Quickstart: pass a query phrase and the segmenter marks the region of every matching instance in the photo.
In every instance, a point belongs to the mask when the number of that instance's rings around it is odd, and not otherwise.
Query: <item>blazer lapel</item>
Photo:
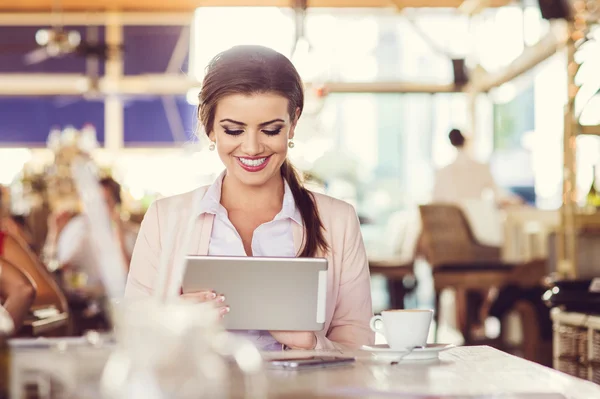
[[[210,213],[206,213],[199,216],[194,230],[193,240],[192,243],[195,243],[196,247],[195,255],[208,255],[211,234],[215,215]]]
[[[293,237],[294,243],[294,247],[296,255],[297,256],[299,255],[303,247],[304,230],[303,226],[293,221],[292,220]]]
[[[210,240],[214,219],[214,215],[209,213],[202,213],[198,215],[192,213],[187,217],[194,217],[196,220],[192,234],[189,248],[187,250],[189,255],[208,255]],[[202,200],[208,189],[207,187],[203,187],[194,195],[194,204],[198,204]]]

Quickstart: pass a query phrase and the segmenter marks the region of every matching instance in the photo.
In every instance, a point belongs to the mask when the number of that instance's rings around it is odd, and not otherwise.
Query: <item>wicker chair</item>
[[[439,299],[441,291],[446,288],[454,288],[457,293],[457,309],[460,329],[465,339],[465,344],[472,344],[476,342],[471,336],[471,328],[477,317],[477,309],[470,302],[477,293],[485,292],[494,287],[500,288],[508,284],[526,288],[539,286],[547,272],[546,259],[537,259],[520,264],[511,264],[502,262],[499,248],[483,245],[477,242],[466,218],[458,206],[446,204],[433,204],[420,207],[422,226],[422,233],[419,252],[424,255],[431,265],[436,295],[436,305],[435,320],[439,323]],[[545,353],[547,349],[544,342],[540,342],[540,333],[535,309],[531,302],[517,298],[512,308],[520,317],[523,333],[523,343],[518,349],[526,359],[546,364]],[[499,339],[485,342],[504,350],[515,349],[506,347],[503,335]],[[465,306],[461,309],[461,298]]]
[[[458,324],[467,344],[471,342],[471,328],[477,317],[477,307],[473,305],[473,299],[485,291],[493,287],[502,286],[509,277],[515,265],[506,264],[500,261],[500,248],[483,245],[477,241],[461,209],[455,205],[445,204],[420,205],[422,228],[420,251],[431,265],[436,295],[436,307],[435,320],[439,323],[439,299],[441,291],[447,288],[453,288],[457,291],[458,305],[465,297],[465,307],[458,306]]]

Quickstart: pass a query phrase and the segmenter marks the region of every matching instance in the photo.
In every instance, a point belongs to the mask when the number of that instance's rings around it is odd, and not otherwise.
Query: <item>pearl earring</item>
[[[291,149],[294,148],[295,145],[292,139],[290,139],[288,143],[288,147]]]
[[[214,151],[216,147],[214,142],[211,141],[210,146],[209,144],[209,149],[210,151]]]

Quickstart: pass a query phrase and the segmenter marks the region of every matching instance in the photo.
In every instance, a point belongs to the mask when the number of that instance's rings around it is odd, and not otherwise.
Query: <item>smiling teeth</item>
[[[265,158],[253,159],[239,158],[239,159],[244,165],[254,167],[260,166],[262,164],[266,161],[266,156]]]

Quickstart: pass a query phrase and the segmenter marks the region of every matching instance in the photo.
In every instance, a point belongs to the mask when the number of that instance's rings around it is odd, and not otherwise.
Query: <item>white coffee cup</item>
[[[433,316],[433,310],[427,309],[401,309],[399,310],[392,310],[382,311],[380,316],[378,315],[371,318],[370,322],[370,326],[372,330],[383,334],[390,348],[399,350],[410,349],[419,346],[426,346],[429,330]]]

